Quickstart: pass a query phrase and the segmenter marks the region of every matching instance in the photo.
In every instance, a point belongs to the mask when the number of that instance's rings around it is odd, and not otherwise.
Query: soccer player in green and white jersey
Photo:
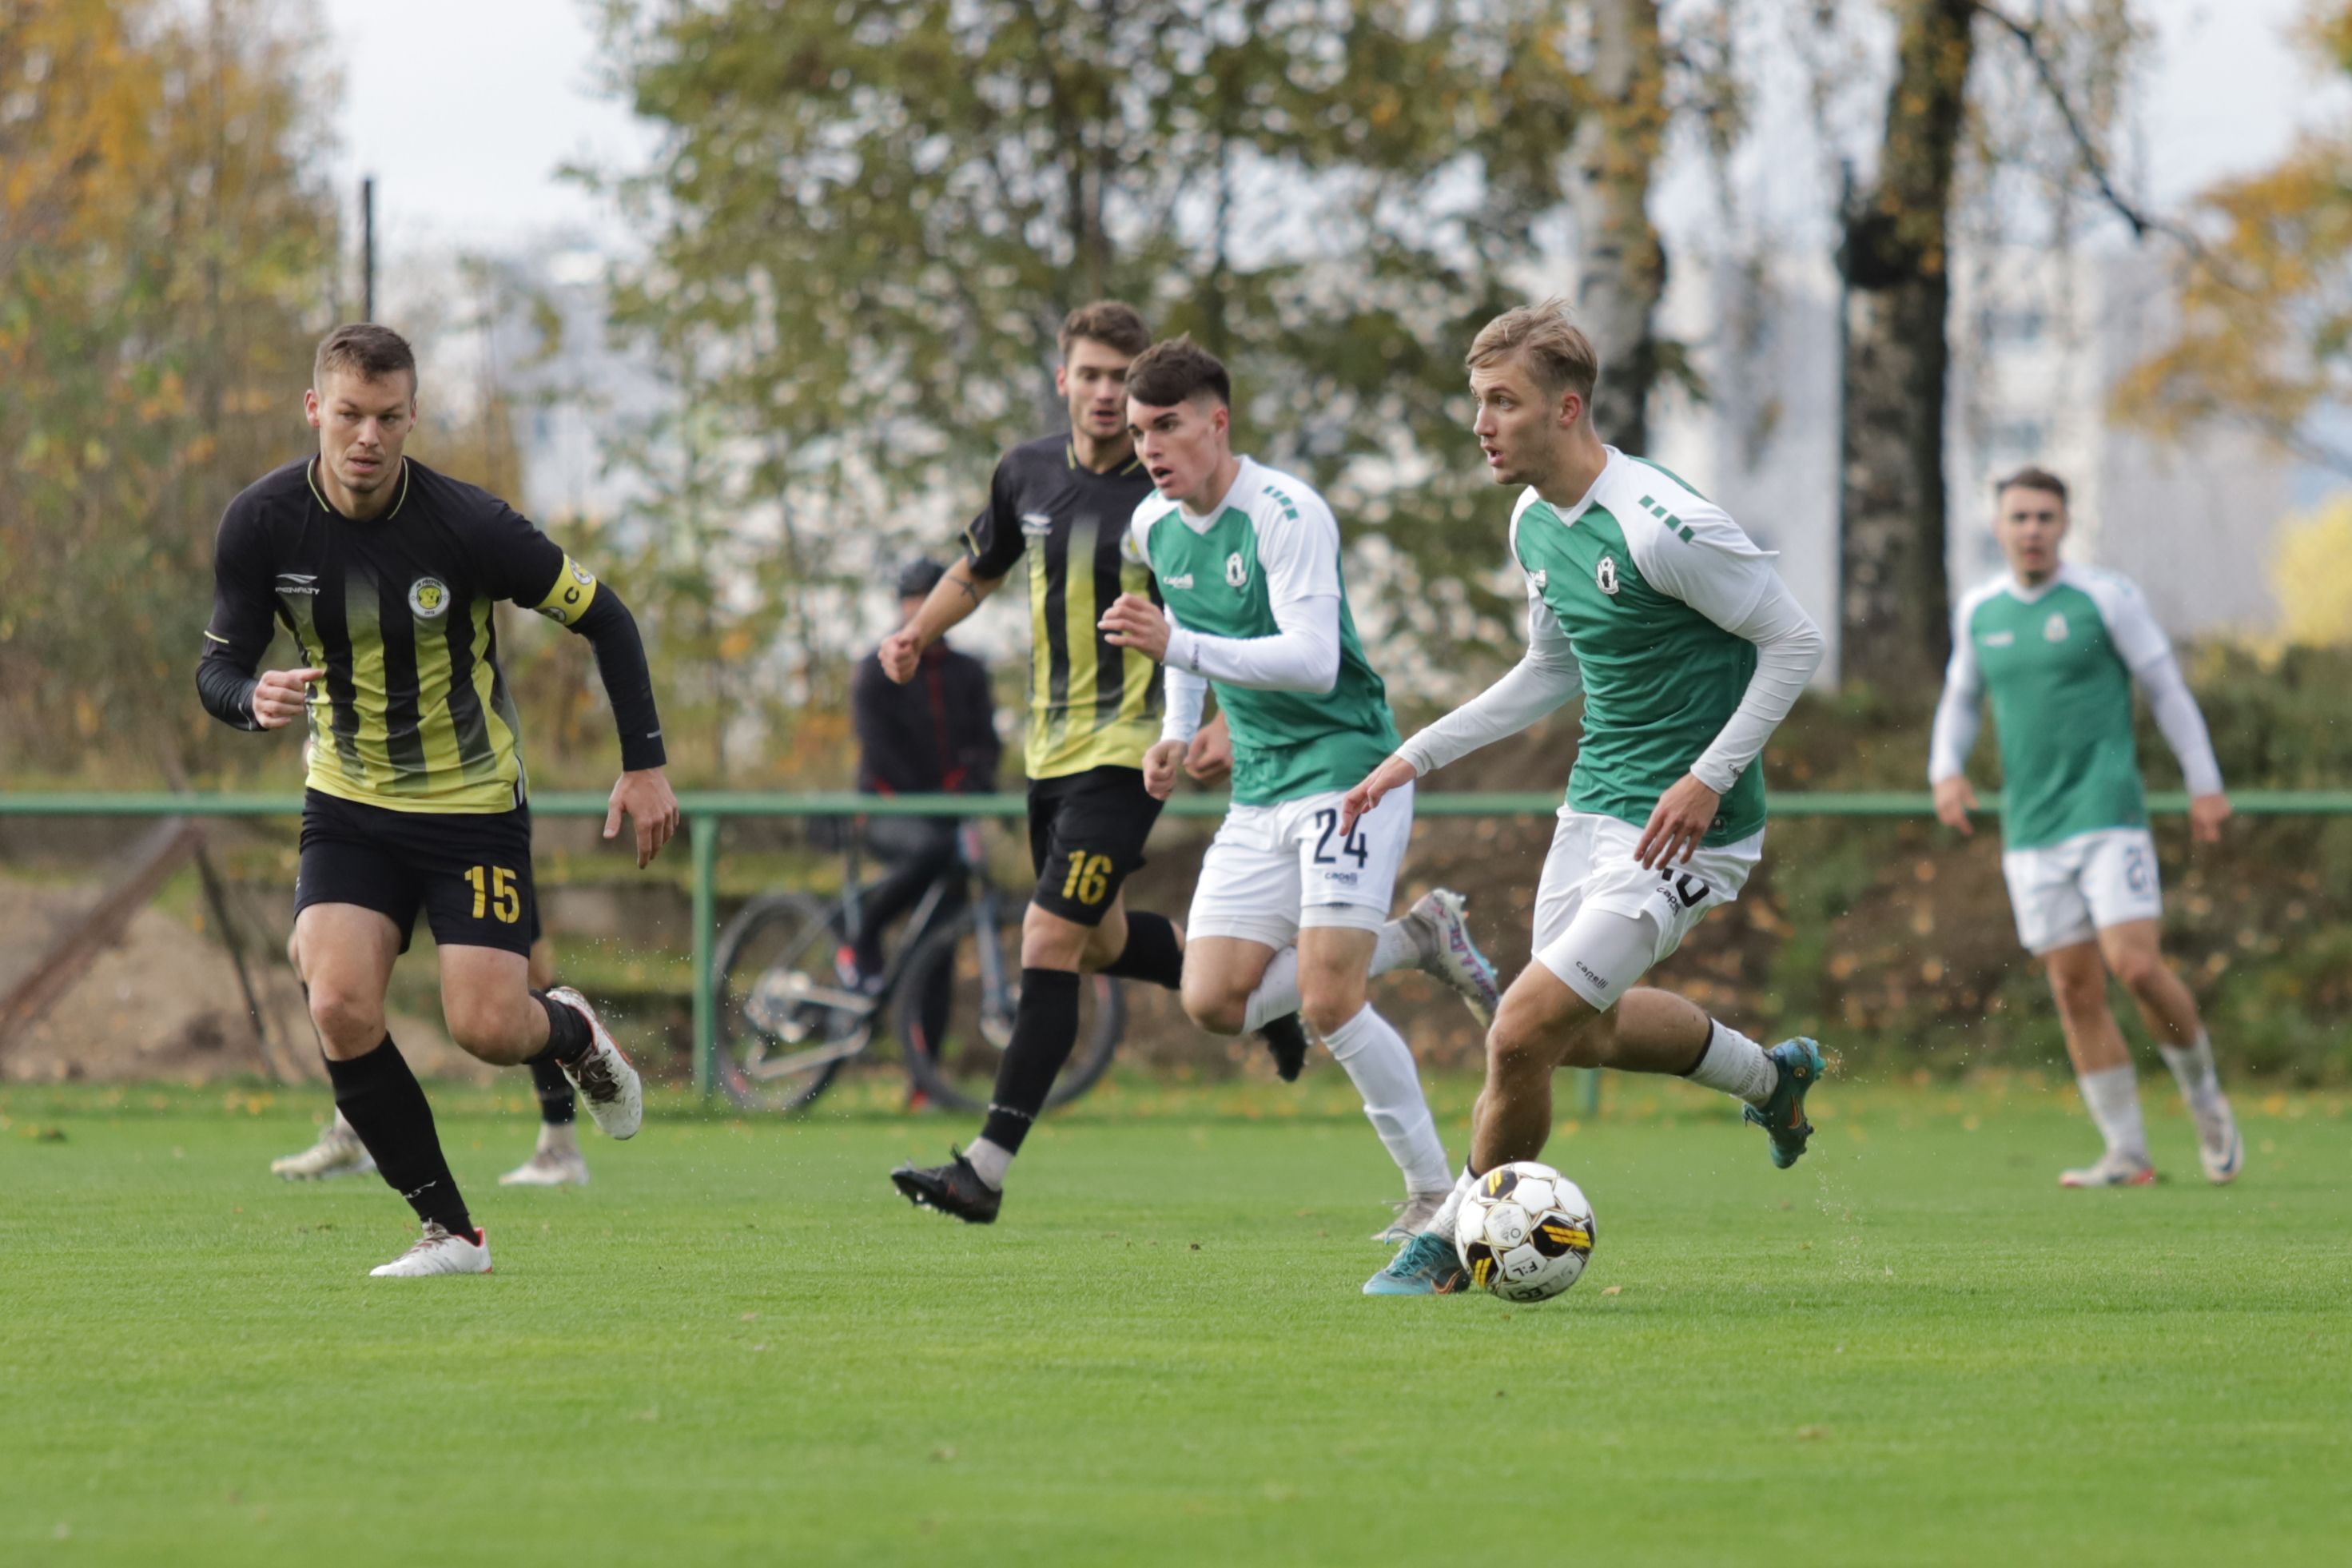
[[[1160,740],[1143,754],[1144,787],[1165,799],[1199,727],[1206,693],[1213,684],[1234,745],[1232,805],[1204,858],[1189,915],[1181,994],[1188,1015],[1210,1032],[1233,1035],[1297,1010],[1359,1088],[1370,1120],[1405,1179],[1407,1200],[1382,1239],[1403,1240],[1443,1205],[1453,1181],[1408,1044],[1366,999],[1369,974],[1411,964],[1424,968],[1459,990],[1483,1024],[1497,1002],[1494,973],[1464,929],[1459,896],[1438,889],[1397,921],[1387,915],[1412,824],[1410,787],[1341,831],[1341,794],[1398,742],[1383,684],[1367,660],[1345,595],[1338,526],[1326,502],[1309,485],[1232,451],[1230,376],[1213,354],[1183,338],[1154,345],[1129,368],[1128,414],[1138,453],[1156,489],[1132,513],[1133,554],[1150,565],[1166,608],[1136,593],[1120,596],[1100,622],[1113,643],[1164,663],[1168,702]]]
[[[2011,571],[1963,597],[1956,612],[1951,660],[1935,721],[1929,773],[1939,817],[1966,834],[1976,798],[1963,773],[1989,691],[1997,720],[2004,778],[2003,865],[2021,944],[2044,960],[2082,1096],[2106,1144],[2099,1161],[2060,1175],[2065,1187],[2146,1184],[2153,1180],[2130,1054],[2106,999],[2110,972],[2130,991],[2192,1113],[2205,1174],[2216,1184],[2232,1181],[2242,1163],[2242,1142],[2218,1082],[2210,1043],[2190,992],[2165,964],[2159,948],[2161,905],[2157,858],[2147,823],[2133,729],[2132,684],[2141,684],[2189,785],[2192,837],[2214,843],[2231,811],[2204,722],[2163,634],[2135,585],[2116,574],[2061,563],[2058,550],[2068,522],[2066,488],[2057,475],[2028,468],[1997,486],[1995,532]]]
[[[1529,649],[1521,662],[1486,692],[1415,736],[1349,794],[1349,818],[1464,753],[1523,730],[1585,690],[1579,753],[1537,894],[1533,962],[1508,988],[1488,1035],[1486,1081],[1474,1115],[1471,1158],[1447,1203],[1364,1289],[1369,1295],[1447,1294],[1465,1282],[1451,1231],[1460,1203],[1484,1173],[1541,1153],[1552,1124],[1551,1074],[1563,1065],[1678,1075],[1736,1097],[1768,1134],[1774,1166],[1793,1165],[1811,1134],[1803,1100],[1824,1064],[1812,1040],[1792,1039],[1768,1051],[1685,999],[1633,983],[1675,949],[1707,910],[1733,900],[1760,858],[1767,811],[1758,756],[1820,662],[1823,639],[1759,549],[1727,514],[1665,470],[1601,444],[1589,416],[1600,365],[1590,342],[1557,300],[1507,312],[1480,331],[1467,357],[1479,440],[1495,482],[1521,486],[1510,542],[1528,590]]]

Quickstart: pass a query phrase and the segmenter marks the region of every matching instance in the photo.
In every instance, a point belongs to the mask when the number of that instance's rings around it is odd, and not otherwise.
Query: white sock
[[[1778,1068],[1759,1043],[1714,1020],[1708,1043],[1698,1065],[1686,1075],[1690,1081],[1724,1092],[1754,1106],[1763,1106],[1778,1085]]]
[[[1295,944],[1276,951],[1245,1004],[1244,1032],[1255,1032],[1268,1022],[1297,1012],[1301,1002],[1297,976],[1298,960]]]
[[[1449,1167],[1420,1083],[1416,1063],[1407,1042],[1369,1005],[1323,1040],[1327,1047],[1349,1075],[1362,1098],[1366,1114],[1402,1174],[1409,1194],[1443,1191],[1449,1185]]]
[[[2210,1036],[2200,1030],[2195,1041],[2188,1047],[2159,1046],[2159,1050],[2186,1102],[2193,1111],[2207,1111],[2222,1100]]]
[[[1421,959],[1421,946],[1407,921],[1402,919],[1388,921],[1381,927],[1369,973],[1375,975],[1417,965]]]
[[[536,1147],[539,1152],[578,1153],[576,1123],[551,1123],[541,1121]]]
[[[2144,1163],[2147,1158],[2141,1110],[2137,1097],[2135,1068],[2127,1062],[2116,1068],[2078,1074],[2078,1084],[2089,1112],[2103,1135],[2109,1152],[2123,1154]]]
[[[1476,1185],[1477,1178],[1471,1172],[1465,1160],[1465,1167],[1454,1185],[1446,1200],[1424,1228],[1424,1234],[1436,1233],[1451,1242],[1461,1206]]]
[[[1014,1153],[983,1137],[976,1139],[963,1152],[963,1157],[988,1187],[1001,1191]]]

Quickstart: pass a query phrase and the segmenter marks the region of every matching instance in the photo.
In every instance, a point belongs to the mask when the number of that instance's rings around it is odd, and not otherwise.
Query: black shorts
[[[527,805],[495,814],[432,814],[405,812],[348,801],[313,790],[306,795],[299,844],[296,914],[312,904],[351,904],[382,912],[398,928],[405,952],[421,907],[438,944],[488,947],[526,955],[540,928],[530,860],[530,822]]]
[[[1097,926],[1128,878],[1145,863],[1142,848],[1163,804],[1145,791],[1140,769],[1106,765],[1077,773],[1031,782],[1028,796],[1028,822],[1033,860],[1039,878],[1033,901],[1046,911],[1085,927]]]

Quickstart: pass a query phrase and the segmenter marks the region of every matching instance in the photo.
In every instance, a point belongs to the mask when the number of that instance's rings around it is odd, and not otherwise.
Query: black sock
[[[535,1067],[541,1062],[575,1062],[593,1047],[593,1036],[586,1020],[577,1010],[555,1000],[545,992],[533,991],[530,994],[542,1007],[549,1020],[549,1037],[545,1047],[527,1061]]]
[[[576,1120],[577,1108],[574,1091],[560,1065],[552,1060],[533,1060],[529,1065],[541,1109],[541,1121],[548,1125],[570,1125]]]
[[[438,1222],[452,1233],[470,1237],[474,1231],[467,1210],[446,1164],[425,1092],[388,1034],[376,1049],[352,1060],[327,1060],[338,1107],[376,1163],[386,1183],[400,1193],[424,1222]]]
[[[1128,915],[1129,933],[1127,943],[1118,958],[1100,972],[1118,978],[1134,978],[1174,990],[1181,985],[1182,947],[1171,920],[1158,914],[1130,911]]]
[[[1034,1120],[1042,1110],[1055,1079],[1074,1048],[1077,1031],[1080,975],[1071,971],[1024,968],[1021,977],[1022,989],[1011,1038],[1002,1063],[982,1136],[1009,1152],[1017,1151]]]

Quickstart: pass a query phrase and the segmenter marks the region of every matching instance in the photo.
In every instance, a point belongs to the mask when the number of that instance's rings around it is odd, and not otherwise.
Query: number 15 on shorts
[[[501,923],[513,924],[520,919],[520,891],[515,872],[508,868],[476,865],[462,874],[473,890],[472,918],[478,920],[488,914]]]

